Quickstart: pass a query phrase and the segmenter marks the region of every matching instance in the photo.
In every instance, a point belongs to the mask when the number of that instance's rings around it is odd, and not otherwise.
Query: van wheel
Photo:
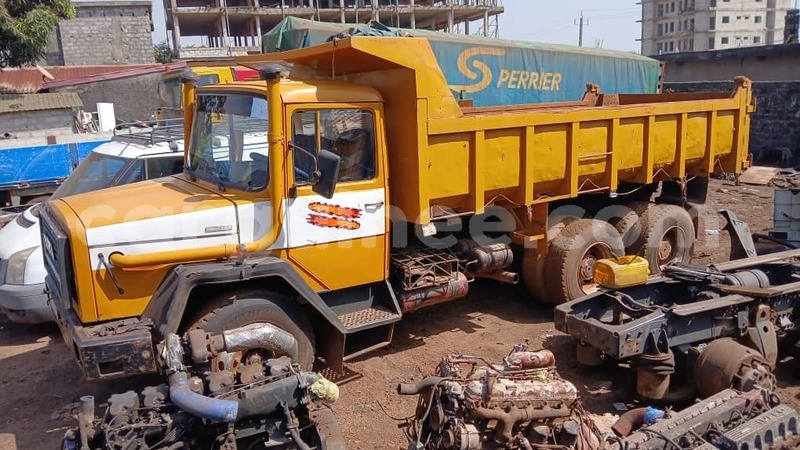
[[[269,323],[289,333],[297,340],[299,353],[299,361],[293,361],[305,370],[310,370],[314,362],[314,334],[307,317],[302,312],[290,299],[283,295],[272,291],[249,291],[230,295],[226,295],[212,302],[200,311],[191,323],[190,329],[202,329],[208,332],[216,333],[256,323]],[[275,357],[286,355],[271,355]]]
[[[598,287],[594,280],[594,266],[597,260],[624,255],[624,247],[622,239],[616,229],[608,222],[592,219],[580,219],[569,224],[564,229],[550,244],[546,260],[545,276],[550,303],[555,304],[560,304],[597,291]]]
[[[688,212],[680,206],[667,204],[657,204],[649,208],[642,214],[641,219],[642,235],[630,253],[645,257],[649,263],[650,274],[660,274],[664,266],[670,263],[677,262],[687,263],[691,260],[695,239],[694,225]]]

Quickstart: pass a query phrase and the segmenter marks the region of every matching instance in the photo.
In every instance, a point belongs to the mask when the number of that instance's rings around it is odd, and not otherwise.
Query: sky
[[[505,8],[505,13],[499,16],[500,37],[506,39],[577,45],[579,32],[578,20],[583,10],[584,20],[589,23],[584,28],[584,46],[601,46],[608,49],[639,52],[641,46],[636,39],[640,37],[640,25],[637,21],[641,16],[640,7],[635,0],[560,0],[556,2],[543,0],[500,0]],[[162,0],[153,0],[153,15],[154,25],[153,42],[157,43],[166,39],[163,6]],[[601,2],[604,6],[598,7]]]

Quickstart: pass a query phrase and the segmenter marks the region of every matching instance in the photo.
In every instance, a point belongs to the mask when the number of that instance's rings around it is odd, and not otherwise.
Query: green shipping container
[[[475,106],[497,106],[528,103],[580,101],[588,83],[599,84],[603,93],[638,94],[658,92],[661,67],[659,61],[633,53],[600,49],[504,40],[431,31],[390,28],[379,25],[328,23],[288,17],[262,37],[262,51],[267,53],[284,51],[318,45],[342,33],[369,35],[415,36],[429,39],[436,58],[452,90],[458,98],[473,101]]]

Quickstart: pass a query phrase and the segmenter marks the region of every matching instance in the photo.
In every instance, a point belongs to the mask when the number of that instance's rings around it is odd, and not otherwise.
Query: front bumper
[[[49,305],[64,339],[80,366],[86,380],[104,380],[158,372],[157,355],[150,331],[150,327],[134,318],[120,320],[89,326],[83,326],[72,308],[65,308],[53,289],[48,289],[46,294],[50,297]]]
[[[47,303],[48,297],[44,290],[46,284],[41,283],[32,285],[16,285],[4,284],[0,285],[0,311],[6,314],[11,321],[16,323],[31,324],[45,323],[54,321],[55,317]]]

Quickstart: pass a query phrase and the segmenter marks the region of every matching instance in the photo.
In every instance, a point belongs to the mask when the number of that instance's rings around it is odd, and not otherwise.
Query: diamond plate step
[[[401,315],[382,307],[378,306],[376,307],[371,307],[339,316],[339,318],[346,328],[351,332],[370,328],[395,322],[400,320]]]

